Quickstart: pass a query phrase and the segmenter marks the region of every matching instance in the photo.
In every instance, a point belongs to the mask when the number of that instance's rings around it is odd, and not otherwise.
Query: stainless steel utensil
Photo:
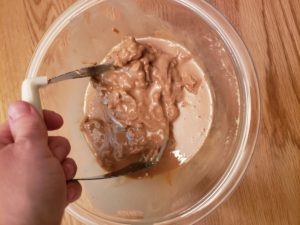
[[[29,78],[24,81],[22,85],[22,100],[30,103],[35,106],[38,111],[42,114],[42,110],[40,98],[39,93],[39,88],[50,84],[66,80],[82,78],[96,76],[100,75],[106,71],[111,69],[114,67],[110,64],[102,64],[80,69],[63,74],[50,79],[46,77],[37,77]],[[169,130],[167,127],[166,131],[165,136],[166,137],[161,146],[158,154],[154,157],[148,160],[141,159],[140,161],[130,164],[116,171],[111,172],[98,176],[83,178],[76,178],[72,180],[82,181],[93,180],[105,179],[122,176],[139,171],[147,169],[156,165],[160,160],[167,146],[169,138]]]

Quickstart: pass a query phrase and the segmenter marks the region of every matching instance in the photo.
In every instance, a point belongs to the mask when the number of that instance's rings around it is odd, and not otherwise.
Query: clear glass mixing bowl
[[[250,160],[258,132],[259,118],[259,95],[255,72],[249,53],[233,28],[214,8],[204,1],[188,0],[79,0],[57,19],[39,44],[28,70],[28,77],[43,75],[50,77],[72,70],[86,66],[90,63],[99,62],[111,48],[120,42],[125,35],[133,35],[138,38],[151,36],[174,41],[186,47],[192,54],[204,72],[205,78],[209,84],[213,103],[213,115],[210,129],[204,141],[191,159],[184,165],[173,171],[151,178],[141,180],[124,178],[83,183],[83,194],[80,200],[68,207],[68,211],[77,218],[87,224],[190,224],[203,218],[229,196],[238,184]],[[78,162],[78,176],[82,177],[96,175],[103,172],[97,163],[79,129],[79,125],[83,115],[83,98],[89,79],[81,79],[64,82],[49,86],[40,91],[43,107],[54,110],[62,114],[65,120],[64,128],[54,134],[65,136],[70,140],[72,147],[71,156]],[[189,130],[183,130],[186,137],[190,137]]]

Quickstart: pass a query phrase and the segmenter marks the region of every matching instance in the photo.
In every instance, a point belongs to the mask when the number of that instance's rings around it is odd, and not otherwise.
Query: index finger
[[[60,128],[63,124],[63,118],[58,114],[52,111],[48,110],[43,110],[44,120],[48,130],[55,130]],[[4,122],[6,123],[0,124],[0,149],[9,144],[13,143],[14,141],[9,127],[8,122]]]

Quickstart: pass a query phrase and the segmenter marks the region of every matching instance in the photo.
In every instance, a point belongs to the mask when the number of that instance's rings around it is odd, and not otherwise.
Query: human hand
[[[63,122],[62,118],[56,113],[49,111],[44,111],[44,120],[30,104],[23,102],[16,102],[10,106],[8,114],[8,121],[0,126],[0,177],[1,181],[0,190],[0,225],[59,225],[63,215],[64,209],[69,203],[78,199],[81,193],[81,185],[77,182],[66,182],[74,177],[77,169],[76,165],[73,159],[67,158],[70,148],[69,142],[63,137],[48,137],[47,130],[54,130],[58,129],[62,126]]]

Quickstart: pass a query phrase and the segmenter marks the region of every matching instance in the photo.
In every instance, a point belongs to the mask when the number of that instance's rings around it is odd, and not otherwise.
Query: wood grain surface
[[[223,204],[219,208],[198,224],[203,225],[300,225],[300,70],[300,0],[210,0],[209,2],[222,12],[231,22],[245,42],[254,60],[260,85],[262,108],[261,130],[253,159],[241,183],[235,193]],[[41,37],[56,17],[76,0],[0,0],[0,121],[3,122],[6,118],[6,111],[9,103],[20,98],[20,85],[25,76],[26,70],[32,55]],[[62,225],[77,225],[81,224],[66,214]]]

